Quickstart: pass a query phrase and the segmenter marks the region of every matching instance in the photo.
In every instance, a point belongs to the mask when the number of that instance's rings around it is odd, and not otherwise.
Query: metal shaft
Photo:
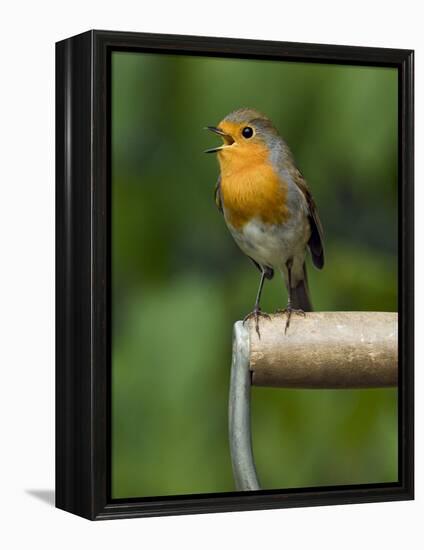
[[[250,401],[251,383],[251,375],[249,367],[250,346],[249,339],[249,329],[240,321],[234,325],[233,342],[233,351],[231,373],[229,401],[229,436],[232,465],[234,478],[237,490],[259,490],[260,488],[253,457],[251,434]]]

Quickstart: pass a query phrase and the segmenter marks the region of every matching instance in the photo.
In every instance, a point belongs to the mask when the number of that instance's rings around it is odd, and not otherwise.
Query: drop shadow
[[[29,495],[42,501],[50,506],[55,506],[55,491],[52,489],[28,489],[24,491]]]

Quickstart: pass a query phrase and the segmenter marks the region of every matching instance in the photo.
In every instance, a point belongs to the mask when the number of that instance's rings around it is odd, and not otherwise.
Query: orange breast
[[[253,218],[257,218],[266,223],[273,224],[284,223],[289,217],[289,212],[287,206],[287,183],[278,176],[269,162],[254,157],[250,162],[244,162],[237,166],[231,161],[231,169],[221,162],[221,197],[227,219],[233,227],[240,229]]]

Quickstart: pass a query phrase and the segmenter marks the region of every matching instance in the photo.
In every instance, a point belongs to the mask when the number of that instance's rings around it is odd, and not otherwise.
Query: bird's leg
[[[291,276],[292,260],[288,260],[286,264],[287,268],[288,276],[288,302],[286,308],[282,309],[278,309],[276,313],[279,314],[287,314],[287,319],[285,327],[285,335],[290,325],[290,321],[292,313],[298,314],[304,316],[306,315],[304,310],[300,309],[296,309],[292,307],[291,302],[291,288],[292,290],[291,281]]]
[[[255,328],[259,338],[260,338],[259,323],[259,319],[261,316],[270,319],[270,315],[266,313],[261,311],[260,304],[260,300],[265,278],[267,275],[267,269],[262,268],[261,278],[257,295],[253,311],[246,315],[243,320],[243,324],[248,320],[253,317],[255,320]]]

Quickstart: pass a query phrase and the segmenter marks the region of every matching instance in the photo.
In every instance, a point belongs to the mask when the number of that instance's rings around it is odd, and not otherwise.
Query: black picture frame
[[[413,51],[407,50],[309,44],[218,38],[97,31],[90,31],[56,43],[56,385],[56,507],[92,520],[160,515],[232,511],[413,499],[413,334],[414,330],[413,255],[413,165],[414,124],[413,115]],[[132,499],[117,501],[110,498],[110,255],[110,144],[109,133],[110,55],[117,50],[192,55],[393,67],[398,69],[399,95],[399,166],[398,171],[399,197],[399,482],[385,484],[326,487],[306,489],[227,493]]]

